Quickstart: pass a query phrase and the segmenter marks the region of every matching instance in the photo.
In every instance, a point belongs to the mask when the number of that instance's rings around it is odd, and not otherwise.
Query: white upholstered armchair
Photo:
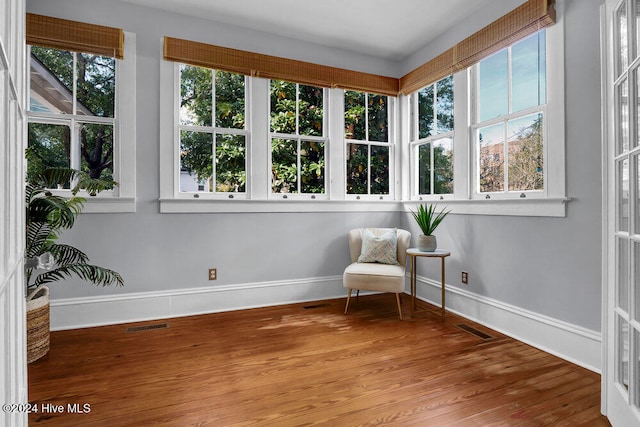
[[[400,293],[404,291],[405,281],[406,251],[410,244],[411,234],[406,230],[390,228],[358,228],[350,231],[348,237],[351,259],[352,263],[345,269],[343,276],[343,286],[349,290],[345,308],[345,315],[348,310],[352,289],[395,293],[400,317],[402,321],[402,314],[400,302]]]

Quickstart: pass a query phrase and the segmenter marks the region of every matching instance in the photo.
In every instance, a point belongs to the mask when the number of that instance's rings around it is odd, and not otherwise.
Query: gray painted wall
[[[398,77],[437,54],[441,46],[451,47],[470,27],[482,27],[500,14],[489,14],[455,28],[402,63],[390,63],[369,57],[183,16],[174,15],[110,0],[27,0],[27,11],[117,27],[137,33],[137,212],[129,214],[85,214],[64,238],[86,250],[93,262],[119,270],[126,279],[126,288],[98,288],[75,282],[53,285],[52,298],[62,298],[212,286],[206,277],[208,267],[218,267],[219,285],[340,275],[349,260],[346,231],[355,226],[403,226],[419,234],[408,215],[396,212],[378,213],[159,214],[159,147],[159,66],[161,58],[160,39],[164,34],[242,49]],[[600,143],[599,0],[565,1],[566,63],[566,139],[568,196],[573,199],[568,206],[566,218],[533,218],[452,214],[438,231],[439,244],[454,252],[447,265],[448,284],[587,328],[600,331],[601,215]],[[421,260],[420,273],[438,280],[439,271]],[[495,12],[505,12],[522,1],[496,2]],[[470,285],[460,285],[460,271],[470,272]]]

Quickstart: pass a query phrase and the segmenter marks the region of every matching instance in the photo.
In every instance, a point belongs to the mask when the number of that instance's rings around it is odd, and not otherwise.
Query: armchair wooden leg
[[[400,297],[400,294],[398,293],[396,293],[396,296],[397,304],[399,312],[400,320],[403,320],[402,313]]]
[[[349,289],[348,295],[345,308],[344,314],[347,314],[348,309],[349,305],[350,297],[351,297],[352,289]]]

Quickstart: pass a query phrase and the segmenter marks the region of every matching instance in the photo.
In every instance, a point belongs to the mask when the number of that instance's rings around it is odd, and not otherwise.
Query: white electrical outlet
[[[213,269],[209,269],[209,280],[216,280],[217,278],[217,269],[215,268],[211,268]]]

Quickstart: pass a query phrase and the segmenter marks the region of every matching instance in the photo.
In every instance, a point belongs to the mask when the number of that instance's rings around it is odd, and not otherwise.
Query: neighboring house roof
[[[72,114],[73,92],[68,88],[32,53],[31,58],[30,80],[31,90],[30,96],[31,98],[30,107],[31,111],[48,112],[63,114]],[[77,114],[94,116],[93,112],[79,101],[77,101],[76,106]]]

